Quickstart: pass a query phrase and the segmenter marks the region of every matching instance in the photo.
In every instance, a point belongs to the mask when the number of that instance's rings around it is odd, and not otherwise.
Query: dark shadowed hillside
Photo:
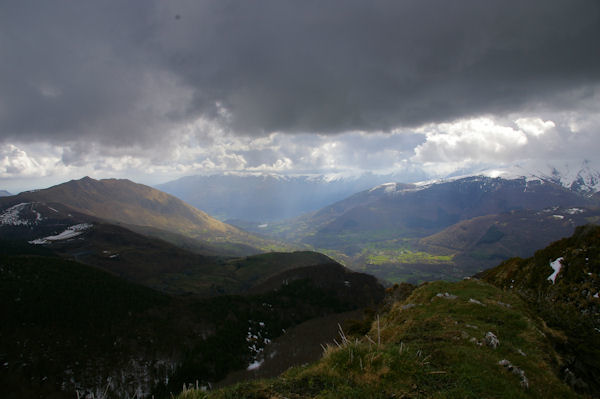
[[[276,290],[261,290],[261,294],[207,298],[192,296],[171,296],[128,282],[98,269],[56,257],[33,255],[13,255],[27,248],[13,246],[9,254],[0,255],[0,312],[3,322],[0,326],[0,383],[5,398],[71,398],[79,396],[116,398],[131,397],[146,397],[167,398],[181,390],[182,384],[198,380],[203,384],[213,383],[223,378],[231,371],[246,367],[257,360],[267,342],[279,336],[287,329],[307,320],[363,307],[376,302],[381,298],[383,289],[371,276],[361,280],[370,288],[358,290],[329,280],[328,271],[333,265],[323,265],[325,273],[320,278],[310,277],[293,280]],[[250,330],[258,337],[250,346],[247,338]]]

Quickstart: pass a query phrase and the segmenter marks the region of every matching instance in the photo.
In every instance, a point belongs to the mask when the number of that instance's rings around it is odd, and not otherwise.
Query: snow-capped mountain
[[[257,173],[227,173],[223,174],[188,176],[156,186],[161,190],[176,196],[222,220],[241,220],[265,223],[296,217],[302,214],[315,211],[366,190],[371,190],[372,195],[380,191],[390,194],[399,190],[421,190],[433,184],[454,181],[473,176],[500,177],[508,180],[525,178],[526,181],[543,181],[552,182],[589,197],[600,190],[600,172],[587,160],[581,164],[575,164],[523,165],[513,165],[500,168],[491,168],[466,171],[434,180],[429,180],[425,172],[407,175],[394,174],[380,175],[368,173],[357,176],[331,175],[289,175]]]
[[[580,168],[571,168],[567,165],[562,168],[557,168],[553,167],[551,173],[546,177],[556,183],[564,186],[582,194],[591,195],[600,191],[600,172],[596,169],[593,168],[589,162],[584,162]]]
[[[524,178],[528,181],[546,181],[554,183],[564,187],[582,195],[590,196],[600,191],[600,165],[594,164],[589,160],[585,160],[579,164],[573,163],[549,163],[545,165],[531,164],[523,164],[475,170],[462,174],[455,174],[442,179],[433,180],[417,183],[420,186],[425,186],[431,184],[452,181],[474,176],[499,177],[508,180],[519,179]]]

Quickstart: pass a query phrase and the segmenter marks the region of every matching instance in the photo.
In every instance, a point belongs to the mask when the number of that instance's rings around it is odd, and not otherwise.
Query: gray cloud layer
[[[0,138],[61,143],[92,141],[108,146],[144,146],[169,137],[167,133],[182,123],[202,117],[238,134],[262,134],[274,131],[334,133],[352,130],[378,131],[488,113],[500,114],[535,107],[565,109],[575,106],[589,94],[584,89],[597,84],[600,78],[600,4],[595,0],[504,0],[484,1],[408,0],[230,1],[183,1],[5,2],[0,13]]]

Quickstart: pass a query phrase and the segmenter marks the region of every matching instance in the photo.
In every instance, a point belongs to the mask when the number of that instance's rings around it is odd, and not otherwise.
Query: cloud
[[[232,170],[341,173],[413,171],[416,176],[424,164],[431,173],[447,173],[485,163],[505,163],[526,160],[593,158],[598,147],[600,64],[597,40],[600,35],[600,3],[594,0],[549,1],[405,0],[324,0],[320,1],[264,0],[255,1],[207,0],[70,2],[59,0],[34,4],[14,1],[4,6],[0,14],[2,62],[0,66],[0,179],[49,177],[116,176],[137,178],[152,183],[181,175]]]
[[[556,126],[553,121],[544,121],[539,118],[530,118],[519,118],[514,122],[520,129],[528,134],[538,137],[542,135],[548,131]]]
[[[537,116],[525,114],[514,114],[499,119],[490,116],[459,120],[449,123],[433,124],[417,129],[425,138],[423,143],[415,147],[411,162],[422,165],[427,172],[434,176],[442,176],[450,174],[471,174],[485,169],[518,165],[529,171],[546,170],[550,165],[569,164],[573,167],[579,166],[583,160],[593,160],[597,158],[595,149],[600,145],[600,139],[597,128],[600,122],[600,112],[596,109],[588,112],[558,112]],[[597,99],[591,102],[598,104]]]
[[[426,142],[416,147],[414,160],[422,162],[493,161],[505,161],[519,154],[519,150],[528,144],[527,135],[522,131],[498,124],[491,118],[484,117],[480,118],[459,121],[430,126],[422,129],[426,136]]]
[[[2,179],[19,177],[44,176],[53,171],[54,167],[59,160],[59,158],[48,153],[44,156],[34,157],[20,147],[10,144],[0,146],[0,178]]]
[[[481,113],[514,111],[533,102],[545,102],[550,96],[598,81],[600,61],[594,38],[600,34],[599,7],[594,1],[555,2],[469,1],[449,3],[445,1],[326,1],[320,2],[264,1],[259,4],[229,1],[197,4],[163,3],[163,15],[179,13],[182,17],[178,24],[166,23],[161,25],[157,48],[169,62],[166,67],[194,89],[193,109],[206,115],[217,114],[214,103],[227,109],[230,119],[227,123],[237,132],[335,132],[354,130],[388,130],[398,126],[443,121]]]
[[[550,1],[430,1],[350,0],[298,1],[264,0],[257,3],[238,1],[153,1],[138,2],[44,2],[35,6],[17,1],[4,6],[0,19],[3,62],[0,68],[0,135],[5,141],[16,138],[57,143],[92,141],[108,147],[143,147],[163,148],[179,138],[174,133],[182,126],[201,117],[237,134],[258,135],[301,132],[327,134],[354,131],[389,131],[401,126],[413,126],[489,114],[512,113],[529,106],[576,108],[586,93],[580,89],[599,83],[600,67],[596,38],[600,36],[600,5],[594,0]]]

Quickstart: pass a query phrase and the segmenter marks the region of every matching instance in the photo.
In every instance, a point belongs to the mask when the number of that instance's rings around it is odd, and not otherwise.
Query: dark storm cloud
[[[153,10],[125,2],[45,2],[23,1],[3,4],[0,14],[0,130],[1,136],[25,140],[42,140],[60,142],[91,140],[112,144],[116,143],[131,145],[143,140],[146,132],[169,123],[168,116],[169,106],[161,106],[161,97],[179,96],[167,90],[152,92],[153,87],[165,88],[170,85],[164,73],[153,66],[147,45],[148,35],[152,33],[150,22]]]
[[[513,112],[528,107],[576,107],[581,95],[579,89],[597,84],[600,77],[600,5],[596,0],[468,1],[427,0],[395,1],[322,0],[316,1],[189,1],[157,2],[11,2],[0,11],[0,134],[4,137],[65,141],[89,138],[107,144],[140,144],[157,139],[179,122],[204,117],[242,134],[259,134],[272,131],[333,133],[350,130],[383,130],[480,114]]]
[[[179,5],[180,23],[166,25],[160,36],[160,44],[169,68],[195,89],[195,109],[206,111],[217,101],[231,111],[233,125],[238,130],[324,131],[329,132],[352,129],[376,130],[489,112],[513,111],[532,102],[537,103],[556,93],[596,82],[600,75],[600,54],[597,43],[600,33],[599,5],[596,1],[378,1],[273,1],[257,2],[221,1],[190,7]]]

